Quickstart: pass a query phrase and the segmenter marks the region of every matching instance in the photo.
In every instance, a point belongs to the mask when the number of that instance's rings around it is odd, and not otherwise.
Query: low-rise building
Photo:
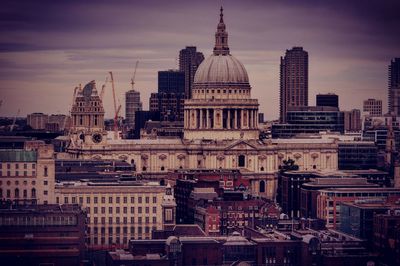
[[[77,205],[57,205],[53,204],[41,205],[13,205],[2,203],[0,206],[0,260],[2,265],[82,265],[85,258],[86,248],[85,240],[86,226],[86,213]]]
[[[87,242],[90,249],[108,249],[111,247],[116,247],[127,248],[129,239],[150,239],[153,230],[160,230],[175,225],[175,200],[172,194],[172,190],[170,186],[161,186],[156,182],[134,181],[125,181],[103,182],[64,182],[56,184],[55,193],[56,203],[63,204],[79,204],[87,210],[88,216],[88,231]]]
[[[18,203],[29,204],[49,204],[54,203],[55,170],[54,155],[54,150],[52,145],[46,145],[42,143],[41,144],[32,146],[25,144],[25,149],[20,149],[0,150],[0,198]]]
[[[323,189],[319,190],[319,194],[317,197],[317,217],[326,221],[326,228],[340,228],[340,204],[344,202],[353,202],[357,200],[368,199],[381,199],[391,201],[395,201],[400,199],[400,190],[395,188],[332,188],[328,189]]]

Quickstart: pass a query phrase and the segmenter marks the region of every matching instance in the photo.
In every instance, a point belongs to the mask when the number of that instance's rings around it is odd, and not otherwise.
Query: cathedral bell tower
[[[97,91],[95,81],[93,80],[84,86],[84,88],[76,88],[74,92],[74,102],[71,111],[72,124],[71,137],[72,145],[97,145],[104,143],[106,135],[104,128],[104,110],[102,101]]]

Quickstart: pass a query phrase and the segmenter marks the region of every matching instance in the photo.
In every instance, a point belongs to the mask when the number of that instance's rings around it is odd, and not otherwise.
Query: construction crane
[[[114,119],[114,138],[117,139],[118,133],[118,115],[120,108],[121,110],[121,106],[120,104],[117,108],[117,101],[115,93],[115,88],[113,74],[111,71],[109,73],[110,75],[112,87],[113,97],[113,101],[115,114]]]
[[[131,77],[131,82],[132,90],[134,90],[135,78],[138,65],[139,61],[136,61],[134,72],[132,78]]]
[[[16,123],[16,120],[20,113],[20,109],[19,108],[15,117],[14,117],[12,125],[10,127],[10,132],[12,132]]]
[[[100,94],[100,99],[103,100],[103,98],[105,90],[106,85],[108,81],[108,75],[105,80],[105,82],[102,86],[102,88]]]

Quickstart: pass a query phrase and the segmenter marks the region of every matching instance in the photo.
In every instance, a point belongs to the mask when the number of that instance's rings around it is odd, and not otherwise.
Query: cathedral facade
[[[213,54],[203,61],[196,71],[192,91],[192,98],[185,100],[184,115],[184,137],[180,139],[131,140],[107,139],[103,126],[104,112],[101,102],[92,107],[90,102],[96,102],[98,97],[94,82],[87,85],[91,84],[90,95],[89,89],[79,92],[72,110],[73,128],[71,135],[71,143],[68,151],[72,158],[101,159],[120,159],[135,165],[137,172],[153,176],[165,176],[168,172],[178,169],[239,169],[243,176],[250,179],[252,194],[275,200],[277,183],[277,173],[284,160],[292,158],[301,170],[336,170],[338,165],[336,140],[331,139],[284,139],[260,140],[258,126],[258,100],[251,98],[251,88],[246,69],[240,61],[231,55],[228,43],[228,35],[221,10],[220,18],[215,35],[215,45]],[[83,121],[91,122],[82,126]]]

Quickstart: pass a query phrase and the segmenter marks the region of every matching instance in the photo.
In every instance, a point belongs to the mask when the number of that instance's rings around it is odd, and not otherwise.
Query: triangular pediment
[[[226,148],[226,150],[256,150],[257,148],[257,147],[244,140],[240,140],[238,141],[237,141],[228,145]]]

